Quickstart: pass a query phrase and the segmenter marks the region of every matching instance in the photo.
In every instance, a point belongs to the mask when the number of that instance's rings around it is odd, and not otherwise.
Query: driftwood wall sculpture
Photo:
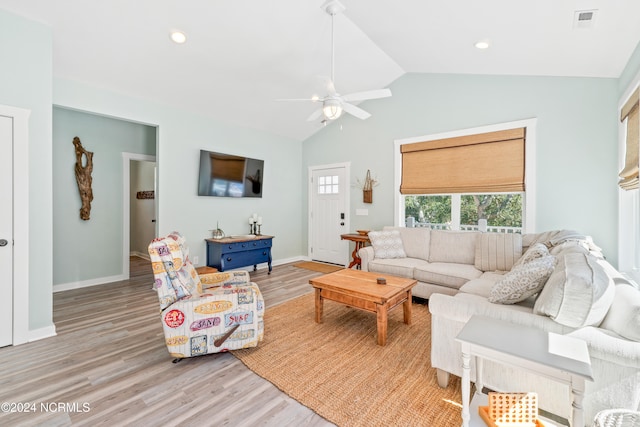
[[[92,179],[91,175],[93,167],[92,159],[93,155],[93,152],[86,151],[83,147],[79,137],[74,137],[73,142],[75,149],[76,159],[75,170],[75,174],[82,204],[80,211],[80,218],[83,220],[90,220],[91,202],[93,200],[92,185]]]

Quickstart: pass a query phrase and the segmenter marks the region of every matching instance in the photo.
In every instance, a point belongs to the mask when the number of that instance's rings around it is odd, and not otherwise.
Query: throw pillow
[[[640,291],[636,289],[630,284],[622,284],[615,285],[615,297],[608,312],[600,326],[602,328],[610,330],[625,338],[635,341],[640,341]]]
[[[534,259],[516,266],[492,287],[488,300],[493,303],[512,304],[523,301],[539,292],[544,286],[548,278],[551,274],[556,264],[556,257],[549,255],[544,257]]]
[[[535,243],[529,247],[521,257],[514,263],[514,267],[521,264],[526,263],[535,259],[550,255],[550,252],[546,245],[542,243]]]
[[[406,258],[406,254],[404,250],[400,232],[397,230],[390,230],[386,231],[372,231],[367,233],[374,250],[374,257],[383,259],[402,258]]]
[[[534,313],[551,317],[555,321],[563,325],[575,328],[587,326],[598,326],[606,315],[613,300],[615,292],[613,281],[601,263],[607,262],[591,255],[578,251],[563,254],[558,257],[558,264],[537,298],[534,307]]]

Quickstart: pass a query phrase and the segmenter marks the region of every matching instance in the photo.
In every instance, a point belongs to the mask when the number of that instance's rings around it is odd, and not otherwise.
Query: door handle
[[[0,247],[3,247],[7,245],[8,243],[9,242],[5,239],[0,239]]]

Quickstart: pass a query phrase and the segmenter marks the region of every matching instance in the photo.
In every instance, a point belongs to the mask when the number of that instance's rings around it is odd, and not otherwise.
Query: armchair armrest
[[[373,260],[375,255],[374,250],[372,246],[368,246],[361,248],[358,252],[358,254],[361,259],[361,270],[364,271],[369,271],[368,266],[369,261]]]
[[[581,328],[567,334],[569,336],[581,339],[587,343],[589,350],[590,356],[622,366],[628,366],[636,369],[640,369],[640,342],[632,341],[618,335],[613,332],[600,328],[590,326]]]
[[[200,281],[202,285],[202,289],[204,290],[215,287],[233,285],[231,286],[245,285],[250,283],[250,276],[248,271],[233,271],[229,272],[218,272],[199,275]]]

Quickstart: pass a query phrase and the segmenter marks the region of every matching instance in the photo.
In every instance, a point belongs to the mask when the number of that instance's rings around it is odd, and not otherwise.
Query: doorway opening
[[[157,190],[156,179],[157,169],[155,156],[132,153],[122,153],[123,161],[123,259],[123,273],[127,279],[131,277],[132,263],[135,262],[137,271],[138,260],[132,260],[132,257],[146,259],[148,258],[146,249],[149,243],[157,234]]]

